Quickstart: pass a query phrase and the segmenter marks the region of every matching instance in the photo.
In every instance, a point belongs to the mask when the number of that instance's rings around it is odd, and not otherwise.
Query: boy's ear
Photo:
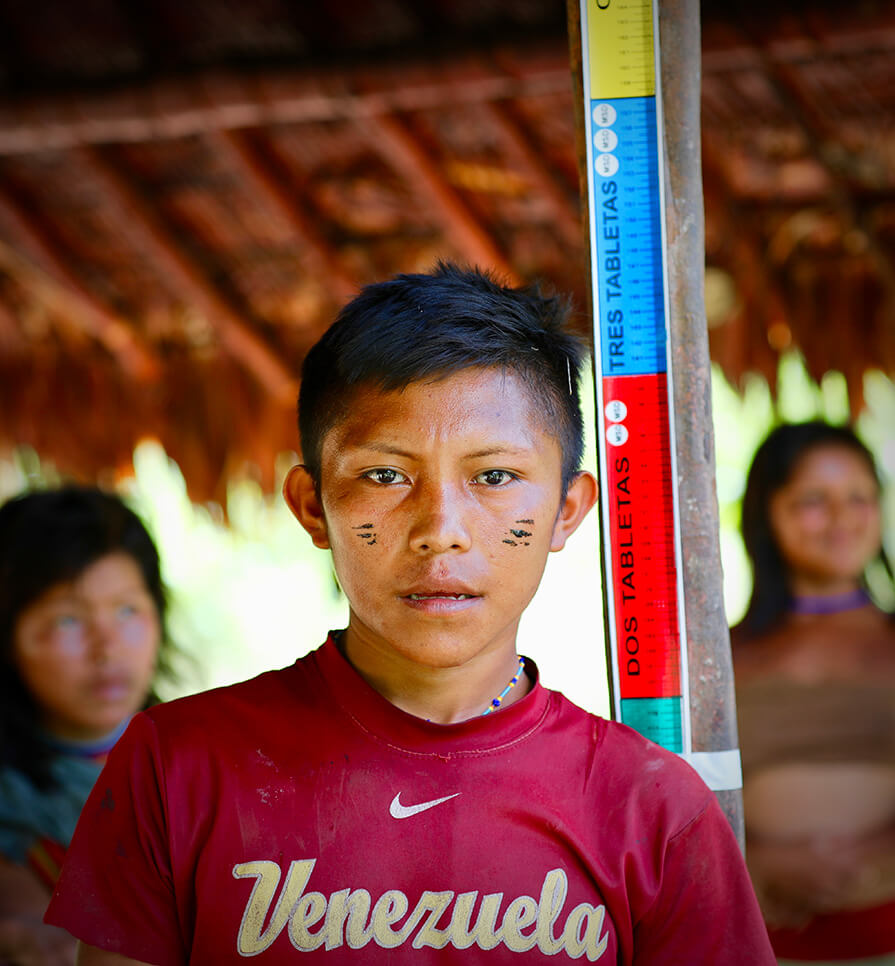
[[[330,549],[324,511],[311,476],[303,465],[296,465],[291,468],[284,482],[283,491],[285,501],[299,522],[309,534],[315,546],[322,549]]]
[[[586,471],[580,471],[570,484],[555,523],[550,546],[550,551],[559,551],[563,548],[568,538],[576,530],[596,501],[598,494],[598,485],[594,476]]]

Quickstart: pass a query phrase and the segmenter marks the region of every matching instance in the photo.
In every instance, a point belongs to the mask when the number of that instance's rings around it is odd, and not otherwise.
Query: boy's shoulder
[[[666,826],[685,825],[715,802],[715,796],[690,764],[678,754],[662,747],[623,723],[604,718],[580,708],[559,692],[552,692],[560,712],[555,737],[557,753],[566,754],[588,733],[591,759],[585,766],[589,779],[600,785],[600,799],[605,802],[619,801],[621,812],[638,812],[644,821],[657,821]]]
[[[617,753],[630,761],[632,768],[643,768],[645,763],[652,763],[649,770],[660,770],[665,766],[676,768],[678,764],[685,764],[677,754],[658,745],[631,727],[583,708],[575,703],[560,691],[547,688],[548,692],[559,713],[560,730],[584,728],[593,732],[593,739],[603,752]]]
[[[280,714],[286,706],[293,708],[315,702],[315,696],[319,696],[320,688],[315,686],[317,671],[314,650],[286,667],[263,672],[247,680],[215,687],[164,702],[149,708],[142,715],[151,720],[155,726],[163,731],[176,733],[182,728],[205,728],[210,721],[239,721],[253,718],[259,714]]]

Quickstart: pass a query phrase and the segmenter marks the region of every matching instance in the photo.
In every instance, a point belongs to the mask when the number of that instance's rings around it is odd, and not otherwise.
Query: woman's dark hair
[[[143,523],[118,497],[91,487],[67,486],[59,489],[30,492],[8,500],[0,509],[0,695],[0,765],[11,766],[26,774],[37,787],[45,788],[52,784],[49,769],[53,753],[40,728],[40,710],[21,679],[14,658],[14,635],[17,622],[24,610],[57,583],[74,580],[89,566],[110,553],[126,553],[136,562],[158,613],[162,639],[158,661],[158,671],[169,672],[170,643],[166,632],[166,600],[157,550]],[[151,694],[146,704],[158,700]]]
[[[355,391],[365,385],[388,391],[399,390],[416,381],[441,378],[471,367],[494,367],[508,370],[522,381],[537,412],[543,415],[545,427],[559,442],[562,453],[562,485],[564,493],[580,466],[583,448],[583,426],[579,398],[579,370],[584,351],[582,342],[567,329],[569,306],[559,297],[542,295],[537,287],[507,288],[484,273],[442,263],[430,274],[405,274],[364,288],[342,311],[336,321],[308,353],[303,365],[299,404],[299,426],[304,464],[319,490],[323,436],[345,415]]]
[[[809,451],[821,447],[841,447],[850,450],[866,462],[869,471],[878,480],[873,456],[850,427],[831,425],[820,420],[805,423],[780,425],[769,434],[756,451],[748,475],[742,506],[741,529],[746,550],[751,562],[753,575],[753,590],[745,616],[738,626],[736,638],[743,640],[759,635],[774,625],[789,608],[791,601],[786,566],[774,537],[770,521],[770,502],[775,493],[790,481],[798,464]],[[885,569],[891,578],[893,572],[882,550],[880,556]]]

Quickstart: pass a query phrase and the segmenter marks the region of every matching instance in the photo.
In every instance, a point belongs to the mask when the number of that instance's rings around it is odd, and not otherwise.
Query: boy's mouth
[[[405,605],[421,614],[437,617],[445,617],[466,612],[470,607],[474,607],[477,601],[482,600],[481,595],[473,592],[473,588],[465,586],[461,583],[452,581],[453,586],[437,586],[442,581],[437,581],[434,586],[422,584],[401,595]]]
[[[460,600],[473,599],[476,595],[461,593],[456,594],[442,593],[434,593],[430,594],[420,593],[412,593],[405,596],[412,600],[438,600],[442,599],[453,600]]]

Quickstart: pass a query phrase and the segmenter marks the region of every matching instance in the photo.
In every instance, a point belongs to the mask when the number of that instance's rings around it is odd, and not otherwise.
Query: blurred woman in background
[[[151,685],[166,657],[165,600],[157,551],[142,522],[116,497],[93,488],[70,487],[21,495],[0,507],[0,852],[0,963],[74,963],[73,939],[41,921],[80,811],[109,751],[125,729],[133,713],[155,700]]]
[[[815,422],[777,427],[759,448],[750,470],[743,504],[742,529],[755,580],[747,615],[732,633],[740,741],[743,759],[747,859],[780,962],[895,963],[895,621],[871,602],[864,575],[874,560],[892,583],[892,574],[881,548],[880,486],[871,454],[850,429]]]

